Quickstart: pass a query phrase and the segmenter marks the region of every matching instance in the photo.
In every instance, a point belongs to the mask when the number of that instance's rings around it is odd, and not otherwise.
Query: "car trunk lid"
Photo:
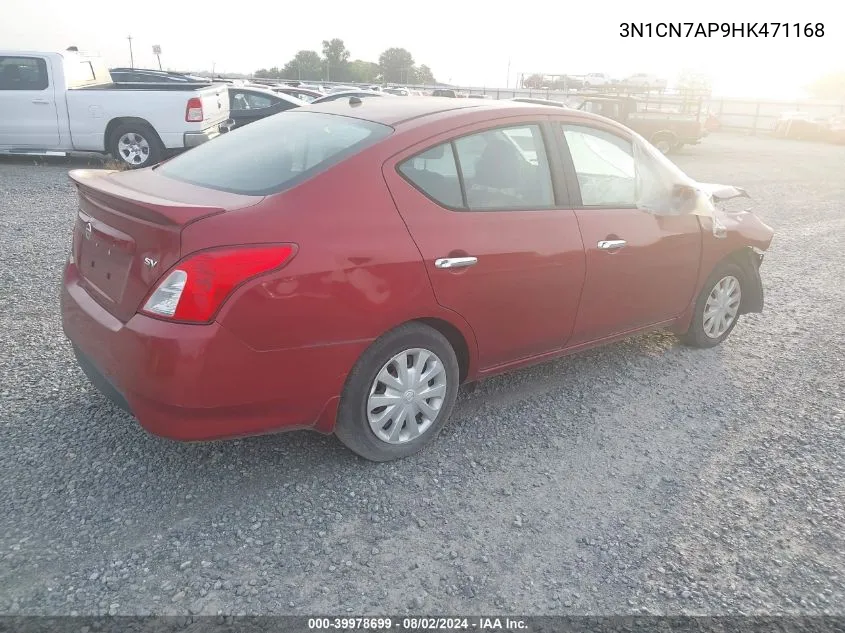
[[[181,251],[181,233],[183,228],[194,221],[237,208],[252,206],[262,198],[215,191],[171,180],[149,169],[129,172],[117,172],[102,170],[72,170],[69,177],[78,187],[79,205],[74,230],[72,258],[80,273],[80,283],[97,302],[123,322],[132,317],[151,288],[183,255]]]

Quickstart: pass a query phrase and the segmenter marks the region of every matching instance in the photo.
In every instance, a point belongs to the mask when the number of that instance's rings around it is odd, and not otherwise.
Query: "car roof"
[[[503,115],[507,113],[519,114],[542,111],[545,115],[549,110],[548,106],[523,103],[501,100],[457,100],[453,98],[420,96],[397,99],[361,99],[359,103],[354,105],[343,99],[308,105],[310,111],[348,116],[394,127],[405,122],[433,115],[447,115],[451,112],[457,115],[472,109],[488,111],[501,110]]]

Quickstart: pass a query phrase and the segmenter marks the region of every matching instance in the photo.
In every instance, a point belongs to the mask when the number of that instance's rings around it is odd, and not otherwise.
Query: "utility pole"
[[[131,35],[130,34],[127,38],[129,43],[130,55],[130,67],[134,69],[134,57],[132,47],[132,39],[133,39]]]
[[[505,89],[509,88],[509,80],[511,63],[511,59],[509,57],[508,61],[507,70],[506,82]]]

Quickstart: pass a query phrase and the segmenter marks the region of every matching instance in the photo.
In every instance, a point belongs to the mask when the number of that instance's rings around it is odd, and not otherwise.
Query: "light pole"
[[[130,67],[134,69],[134,58],[132,46],[132,39],[133,39],[131,35],[130,34],[127,38],[129,43],[130,55]]]

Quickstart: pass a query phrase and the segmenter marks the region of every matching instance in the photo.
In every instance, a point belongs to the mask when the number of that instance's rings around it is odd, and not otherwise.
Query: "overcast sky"
[[[136,66],[155,67],[152,45],[161,45],[164,68],[209,71],[214,63],[221,72],[251,72],[261,67],[282,66],[300,49],[320,50],[322,39],[342,38],[353,57],[374,61],[388,47],[404,47],[412,53],[417,64],[427,64],[440,81],[475,86],[513,86],[519,72],[570,73],[604,72],[620,77],[637,72],[656,73],[671,79],[684,67],[711,74],[716,92],[741,96],[794,97],[806,83],[827,72],[845,69],[843,34],[845,11],[840,0],[806,0],[789,3],[725,0],[709,0],[691,3],[674,0],[637,1],[547,1],[502,3],[435,0],[324,0],[265,2],[150,0],[131,2],[92,0],[3,0],[0,49],[61,50],[70,45],[103,55],[110,66],[129,66],[128,35],[132,34]],[[620,21],[655,22],[823,22],[826,34],[821,38],[756,38],[623,39],[619,35]]]

